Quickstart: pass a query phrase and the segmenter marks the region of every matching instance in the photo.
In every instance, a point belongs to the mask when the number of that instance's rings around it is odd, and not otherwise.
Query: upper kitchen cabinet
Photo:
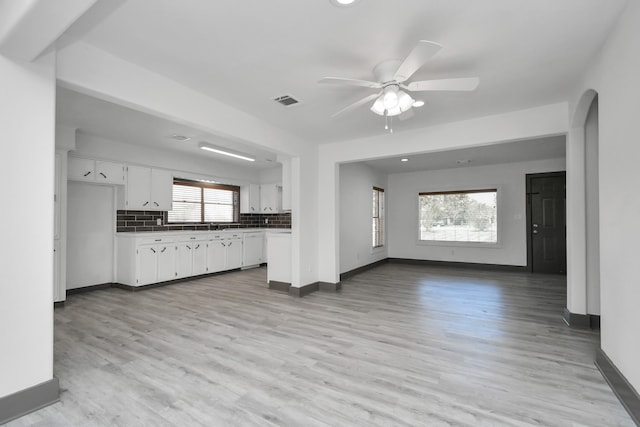
[[[167,211],[172,209],[172,197],[173,175],[170,171],[139,166],[130,166],[127,166],[127,186],[125,206],[127,210],[150,210]]]
[[[240,192],[240,213],[261,213],[260,200],[260,186],[256,184],[249,184],[241,187]]]
[[[105,161],[101,161],[92,159],[69,156],[68,161],[68,168],[67,173],[68,179],[111,184],[124,184],[124,168],[123,164]]]
[[[282,187],[277,184],[264,184],[260,186],[260,207],[261,205],[260,213],[277,213],[281,211],[282,207]]]

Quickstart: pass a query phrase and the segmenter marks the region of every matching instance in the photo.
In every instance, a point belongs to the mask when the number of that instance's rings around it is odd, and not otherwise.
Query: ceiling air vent
[[[285,106],[288,106],[293,105],[298,103],[300,102],[289,95],[284,95],[282,96],[277,97],[273,100]]]

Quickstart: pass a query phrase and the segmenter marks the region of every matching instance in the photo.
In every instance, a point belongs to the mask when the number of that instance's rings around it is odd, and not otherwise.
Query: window
[[[372,223],[372,248],[382,247],[384,244],[384,190],[373,186]]]
[[[179,179],[174,179],[173,188],[173,210],[168,212],[168,223],[174,223],[237,222],[239,209],[239,187]]]
[[[482,190],[452,191],[419,193],[419,216],[420,240],[429,241],[462,242],[497,243],[497,189],[484,189]]]

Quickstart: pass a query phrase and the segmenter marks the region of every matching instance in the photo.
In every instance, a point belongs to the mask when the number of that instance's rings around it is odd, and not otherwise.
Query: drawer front
[[[202,235],[191,235],[181,236],[176,239],[177,242],[187,242],[192,241],[190,242],[197,241],[205,241],[209,239],[210,235],[208,234],[204,234]]]
[[[175,237],[159,236],[155,236],[157,237],[141,237],[136,239],[136,245],[159,244],[174,243],[175,241]]]

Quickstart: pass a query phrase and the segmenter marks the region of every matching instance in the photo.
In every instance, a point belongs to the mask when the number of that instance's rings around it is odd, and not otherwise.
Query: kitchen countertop
[[[215,230],[181,230],[157,231],[135,232],[115,232],[116,236],[121,237],[141,237],[164,236],[198,235],[221,234],[256,232],[264,231],[271,233],[291,233],[291,229],[265,228],[229,228],[231,229]]]

